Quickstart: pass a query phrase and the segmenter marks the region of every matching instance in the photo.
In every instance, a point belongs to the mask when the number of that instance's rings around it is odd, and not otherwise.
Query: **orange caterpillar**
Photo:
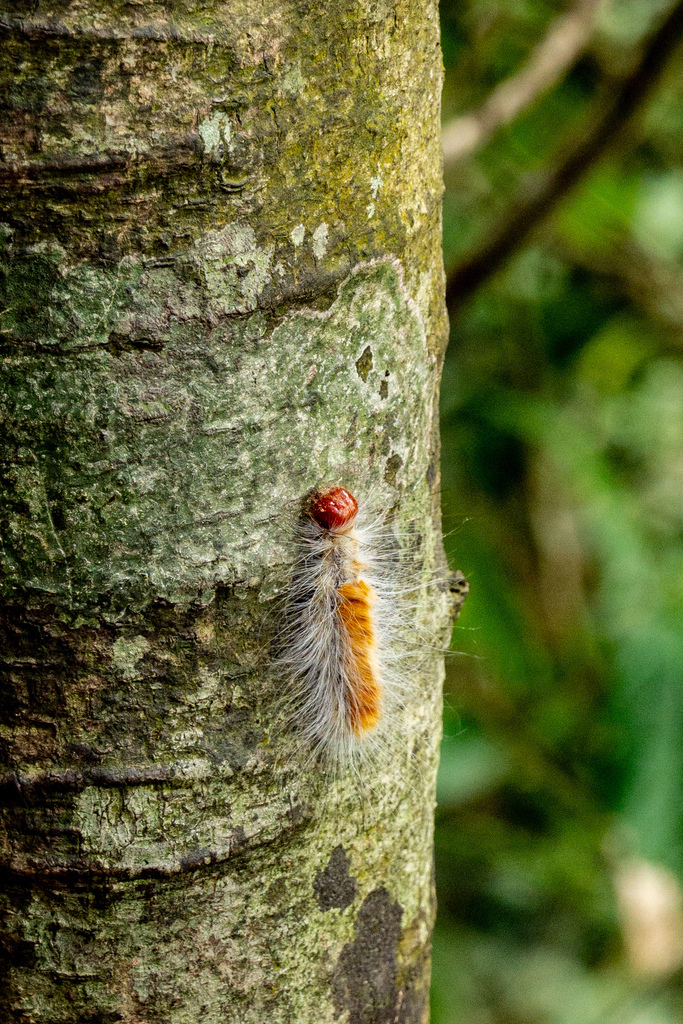
[[[297,724],[314,750],[334,762],[351,758],[373,736],[382,719],[386,702],[386,668],[381,639],[390,614],[386,598],[385,567],[367,530],[357,524],[358,503],[346,489],[337,486],[314,494],[308,504],[301,528],[301,556],[294,570],[290,600],[286,655],[284,659],[296,681],[294,703]]]

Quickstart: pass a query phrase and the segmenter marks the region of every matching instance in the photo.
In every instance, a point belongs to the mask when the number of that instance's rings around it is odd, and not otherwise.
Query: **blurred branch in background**
[[[445,125],[442,133],[445,170],[480,147],[500,128],[511,123],[520,113],[556,84],[579,57],[590,39],[594,29],[597,13],[604,0],[580,0],[574,10],[553,20],[546,35],[533,51],[524,67],[520,71],[497,86],[478,110],[455,118]]]
[[[666,262],[653,253],[647,252],[630,237],[613,237],[610,246],[597,252],[577,245],[571,245],[559,233],[550,231],[550,236],[554,249],[562,254],[574,264],[584,268],[598,279],[613,283],[624,291],[635,305],[645,312],[664,329],[666,347],[679,352],[683,349],[683,269],[674,263]]]
[[[524,196],[498,230],[487,240],[477,246],[475,252],[461,263],[447,276],[447,302],[451,313],[465,302],[516,252],[532,231],[577,184],[605,153],[654,87],[683,36],[683,0],[679,0],[646,42],[635,65],[620,81],[611,84],[612,99],[578,143],[574,143],[565,157],[537,183],[526,187]]]

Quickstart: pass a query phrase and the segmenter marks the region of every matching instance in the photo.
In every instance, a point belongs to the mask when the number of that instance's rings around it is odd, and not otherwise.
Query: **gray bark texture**
[[[440,59],[436,0],[18,0],[0,16],[1,332],[1,769],[0,1021],[27,1024],[327,1024],[405,1024],[426,1021],[433,912],[432,824],[440,715],[441,656],[450,613],[440,542],[436,394],[446,331],[440,240]],[[336,482],[386,511],[412,577],[422,582],[401,612],[429,642],[405,654],[405,704],[388,726],[390,754],[374,764],[332,773],[307,757],[283,708],[289,680],[274,658],[301,503],[309,489]]]

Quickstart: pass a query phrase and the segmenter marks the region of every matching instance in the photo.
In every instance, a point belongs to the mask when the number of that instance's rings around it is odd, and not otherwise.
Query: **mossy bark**
[[[426,583],[409,613],[431,636],[444,637],[450,611],[440,576],[435,398],[446,331],[440,241],[439,43],[435,0],[338,0],[322,5],[286,0],[133,3],[120,0],[24,0],[4,7],[2,55],[1,460],[2,756],[2,1022],[90,1022],[386,1024],[426,1021],[432,915],[431,840],[440,707],[441,659],[430,647],[407,660],[408,694],[391,757],[364,772],[328,774],[307,761],[281,708],[287,682],[270,658],[292,557],[292,526],[308,489],[335,481],[389,510],[413,572]]]

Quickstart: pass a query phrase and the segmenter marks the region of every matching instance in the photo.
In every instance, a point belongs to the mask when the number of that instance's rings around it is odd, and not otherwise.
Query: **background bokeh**
[[[441,0],[444,64],[443,125],[483,106],[495,87],[529,65],[539,44],[568,12],[594,21],[566,70],[507,124],[494,125],[487,140],[450,160],[445,172],[444,247],[452,328],[442,390],[443,512],[449,562],[467,575],[472,589],[455,630],[449,659],[436,832],[436,874],[439,905],[434,951],[431,1024],[680,1024],[683,1020],[683,823],[683,23],[678,5],[654,0],[617,0],[573,6],[564,0]]]

